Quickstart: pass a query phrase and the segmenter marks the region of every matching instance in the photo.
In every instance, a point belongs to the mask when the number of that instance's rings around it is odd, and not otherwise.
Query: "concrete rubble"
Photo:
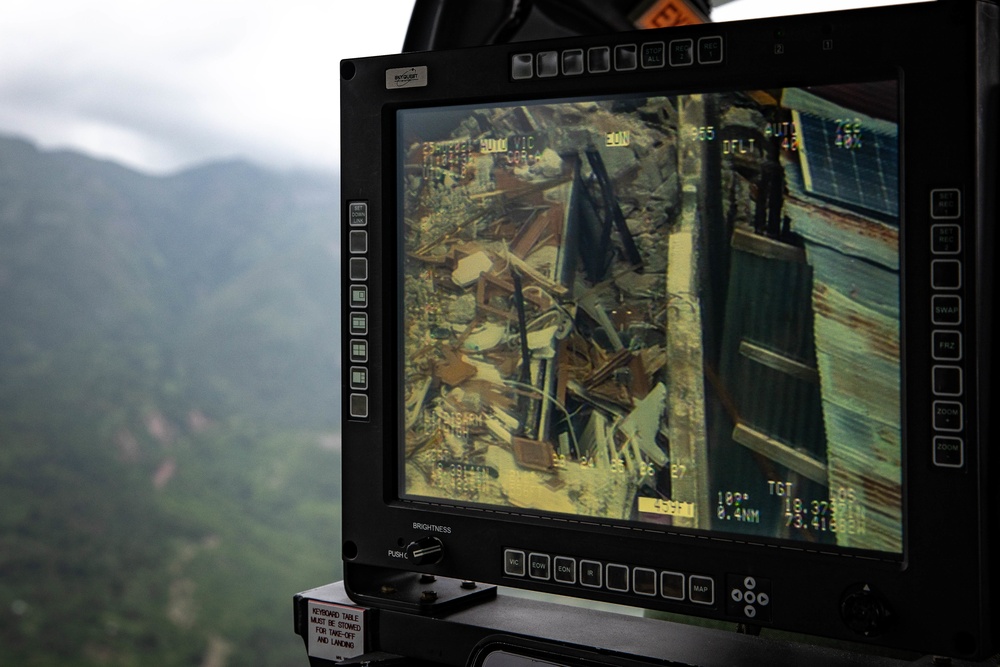
[[[414,143],[405,155],[404,222],[404,367],[407,494],[612,518],[630,518],[637,492],[656,495],[658,473],[668,462],[664,435],[666,279],[666,250],[671,222],[681,200],[677,166],[676,112],[665,97],[626,109],[626,102],[573,103],[470,111],[455,127],[447,141]]]

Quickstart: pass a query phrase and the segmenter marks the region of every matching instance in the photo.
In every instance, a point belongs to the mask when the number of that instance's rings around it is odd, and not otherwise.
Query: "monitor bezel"
[[[809,543],[795,539],[731,533],[705,528],[686,528],[629,520],[604,519],[585,515],[554,514],[543,511],[488,504],[466,503],[453,499],[415,496],[409,497],[402,491],[405,464],[401,445],[405,432],[401,417],[404,410],[404,341],[398,333],[402,327],[405,294],[402,258],[403,254],[402,234],[397,234],[397,243],[385,246],[384,264],[396,271],[397,279],[386,293],[386,302],[396,304],[396,312],[391,314],[386,308],[383,331],[395,341],[396,354],[386,356],[387,377],[395,378],[397,410],[382,421],[395,427],[397,447],[389,447],[388,456],[394,459],[398,473],[387,491],[386,500],[399,507],[432,508],[436,511],[479,516],[484,512],[496,511],[527,520],[538,520],[543,525],[551,521],[595,525],[603,529],[640,528],[645,531],[667,535],[716,537],[753,547],[801,549],[809,547]],[[385,202],[394,213],[395,224],[390,231],[399,232],[402,218],[402,166],[400,154],[406,148],[399,143],[400,112],[441,110],[446,111],[501,108],[525,105],[609,101],[642,97],[673,97],[783,90],[800,87],[793,84],[782,85],[778,79],[765,80],[758,85],[749,84],[738,90],[727,87],[703,85],[693,90],[636,90],[603,94],[599,92],[566,98],[535,98],[513,97],[505,99],[449,100],[443,104],[385,104],[382,109],[384,182]],[[901,478],[905,480],[907,461],[905,449],[907,419],[905,272],[902,248],[906,241],[904,202],[901,189],[898,216],[894,221],[899,230],[900,256],[899,306],[900,370],[899,414]],[[884,83],[895,85],[899,134],[899,151],[902,155],[902,72],[897,66],[867,71],[863,77],[823,81],[811,80],[803,89]],[[847,557],[857,557],[901,564],[905,561],[907,546],[906,518],[908,506],[905,488],[901,495],[901,550],[897,552],[823,544],[820,548]],[[905,163],[901,159],[898,165],[900,184]]]

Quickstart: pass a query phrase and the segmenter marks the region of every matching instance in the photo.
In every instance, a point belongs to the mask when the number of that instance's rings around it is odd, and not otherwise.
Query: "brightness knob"
[[[406,546],[405,551],[408,560],[415,565],[426,565],[435,564],[441,561],[444,551],[444,546],[442,542],[439,538],[431,536],[426,536],[410,543]]]

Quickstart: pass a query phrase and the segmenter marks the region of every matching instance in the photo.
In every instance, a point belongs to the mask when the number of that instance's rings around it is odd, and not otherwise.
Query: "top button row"
[[[585,54],[583,49],[514,54],[511,61],[511,77],[515,80],[554,77],[558,75],[571,76],[587,73],[598,74],[612,71],[634,71],[640,66],[644,69],[656,69],[666,67],[683,67],[695,64],[720,64],[723,60],[723,40],[721,36],[710,36],[697,39],[679,39],[668,42],[649,42],[641,45],[627,44],[612,47],[603,46],[588,48]]]

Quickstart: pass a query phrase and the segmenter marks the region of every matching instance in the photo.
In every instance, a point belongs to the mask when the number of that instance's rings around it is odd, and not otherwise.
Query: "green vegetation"
[[[0,138],[0,664],[29,666],[154,665],[301,665],[306,658],[302,642],[292,631],[292,595],[339,578],[339,416],[335,186],[332,177],[272,174],[241,163],[214,165],[159,179],[69,153],[43,154],[26,142]]]

